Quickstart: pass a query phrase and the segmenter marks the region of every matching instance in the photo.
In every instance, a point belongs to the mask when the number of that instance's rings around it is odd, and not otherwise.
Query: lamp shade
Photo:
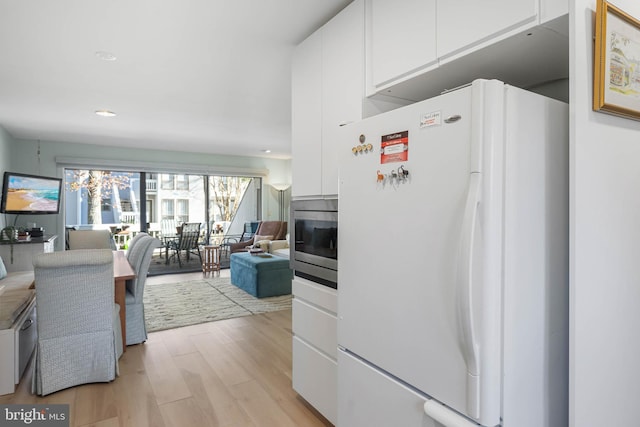
[[[278,191],[283,191],[287,190],[290,186],[292,184],[286,183],[274,183],[270,185]]]

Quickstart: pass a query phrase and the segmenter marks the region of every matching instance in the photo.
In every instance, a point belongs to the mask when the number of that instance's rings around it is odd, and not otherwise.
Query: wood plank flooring
[[[128,347],[120,361],[120,376],[110,383],[81,385],[40,398],[29,393],[31,378],[29,367],[15,394],[0,396],[0,404],[15,403],[64,403],[70,405],[70,426],[122,427],[126,426],[181,427],[185,426],[270,427],[333,426],[291,388],[291,309],[151,333],[146,343]],[[200,278],[202,273],[148,277],[147,285]],[[222,275],[229,274],[224,269]]]

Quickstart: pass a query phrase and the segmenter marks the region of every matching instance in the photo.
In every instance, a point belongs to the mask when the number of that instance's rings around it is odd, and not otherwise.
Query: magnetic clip
[[[403,165],[401,165],[398,169],[398,174],[400,177],[400,178],[404,180],[408,178],[409,175],[409,171],[405,169]]]

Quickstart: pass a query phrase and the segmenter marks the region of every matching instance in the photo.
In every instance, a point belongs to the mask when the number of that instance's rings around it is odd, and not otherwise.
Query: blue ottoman
[[[245,252],[231,254],[230,259],[231,283],[258,298],[290,294],[291,290],[292,271],[289,267],[289,260],[284,258],[266,254],[264,256],[258,255],[252,255]]]

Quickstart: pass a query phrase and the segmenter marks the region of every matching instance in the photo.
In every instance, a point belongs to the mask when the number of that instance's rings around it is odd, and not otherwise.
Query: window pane
[[[177,175],[176,178],[176,190],[189,190],[189,176],[187,175]]]
[[[189,207],[189,200],[177,200],[177,209],[178,215],[188,215]]]
[[[259,178],[220,176],[209,176],[209,217],[212,231],[240,237],[243,233],[245,221],[258,221],[258,199],[261,180]]]
[[[115,230],[123,224],[131,226],[133,230],[139,229],[140,174],[127,172],[95,170],[65,169],[65,224],[70,227],[83,228],[111,228]]]
[[[172,174],[162,174],[161,177],[161,188],[164,190],[172,190],[175,188],[174,185],[174,175]]]
[[[162,219],[174,219],[174,200],[167,199],[163,199],[162,202],[161,207],[161,211]]]
[[[177,212],[176,219],[181,223],[186,222],[190,222],[189,219],[189,200],[176,200],[177,206]]]

